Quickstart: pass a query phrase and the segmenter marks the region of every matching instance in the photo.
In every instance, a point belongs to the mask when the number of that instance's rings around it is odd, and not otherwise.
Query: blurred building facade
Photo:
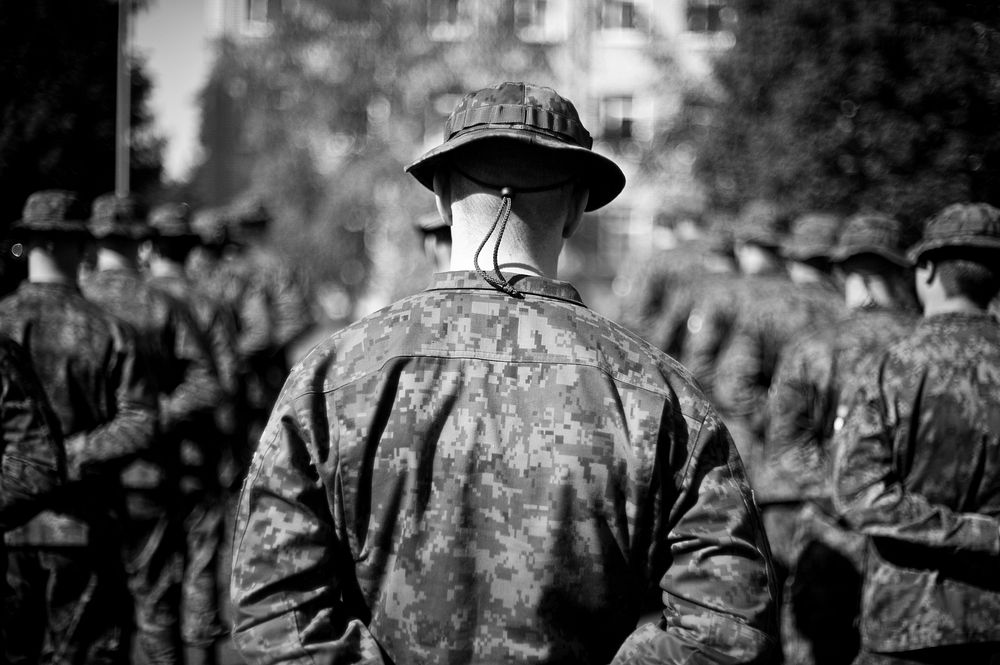
[[[456,67],[448,53],[468,48],[490,35],[524,45],[497,54],[497,71],[518,72],[520,61],[543,55],[545,80],[533,81],[550,85],[574,101],[595,139],[595,148],[621,163],[630,183],[621,197],[597,215],[569,245],[560,273],[577,280],[586,266],[586,279],[609,281],[624,260],[636,261],[658,245],[669,244],[669,237],[657,224],[676,210],[699,209],[703,200],[693,177],[693,149],[684,145],[663,145],[656,137],[669,130],[686,91],[711,85],[711,59],[733,45],[731,29],[736,19],[726,0],[419,0],[419,10],[410,15],[423,22],[419,33],[438,50],[441,67]],[[321,8],[333,19],[332,32],[339,21],[358,33],[381,20],[380,3],[361,0],[211,0],[207,14],[210,30],[227,43],[259,48],[286,17]],[[439,142],[444,121],[462,91],[497,82],[476,79],[479,70],[459,85],[452,76],[440,89],[425,89],[421,109],[386,109],[388,114],[403,113],[413,130],[413,145],[403,147],[413,156]],[[217,137],[208,132],[209,139],[230,142],[215,149],[242,160],[240,141],[220,127]],[[220,191],[232,186],[230,172],[223,163],[218,169]],[[240,114],[246,111],[235,104],[230,112]],[[539,71],[525,63],[525,71]]]

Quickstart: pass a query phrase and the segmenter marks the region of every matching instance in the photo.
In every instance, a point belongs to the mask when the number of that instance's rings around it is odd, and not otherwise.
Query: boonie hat
[[[838,263],[863,254],[874,254],[905,268],[911,264],[904,254],[904,230],[900,221],[892,217],[878,213],[858,213],[848,219],[838,241],[831,254],[831,260]]]
[[[841,218],[835,214],[820,212],[811,212],[799,216],[793,221],[791,232],[782,245],[782,252],[785,257],[794,261],[804,261],[815,259],[828,258],[831,250],[837,240],[841,225]]]
[[[986,203],[958,203],[947,206],[929,219],[926,223],[922,240],[909,250],[908,255],[912,261],[916,262],[925,254],[934,250],[948,248],[962,248],[995,250],[1000,252],[1000,210]]]
[[[493,87],[485,88],[465,95],[445,123],[443,143],[423,155],[404,169],[432,192],[434,173],[454,150],[484,139],[497,138],[519,141],[564,153],[568,161],[574,161],[590,190],[586,211],[593,211],[612,201],[625,187],[625,175],[613,161],[593,151],[593,139],[581,122],[574,105],[551,88],[520,82],[505,82]]]
[[[164,203],[154,208],[149,215],[149,224],[158,236],[168,238],[197,238],[198,234],[194,230],[191,223],[191,216],[190,207],[183,203]]]
[[[90,232],[87,226],[88,210],[76,193],[66,190],[42,190],[31,194],[26,201],[22,213],[22,218],[11,225],[12,235],[18,237],[33,233],[82,235],[90,237]]]
[[[114,193],[110,193],[101,196],[94,200],[89,225],[91,232],[95,238],[117,237],[140,240],[150,237],[152,231],[136,199],[130,195],[120,196]]]
[[[784,233],[782,214],[775,203],[763,200],[753,200],[746,204],[740,213],[737,225],[734,231],[734,240],[738,243],[747,243],[759,245],[766,247],[777,248],[781,246]]]
[[[257,228],[268,225],[272,219],[270,212],[262,197],[258,194],[250,193],[240,197],[226,209],[225,216],[227,224],[238,231],[245,228]]]
[[[200,209],[193,214],[191,220],[191,228],[200,238],[205,245],[223,245],[228,239],[227,225],[224,209],[217,207]]]

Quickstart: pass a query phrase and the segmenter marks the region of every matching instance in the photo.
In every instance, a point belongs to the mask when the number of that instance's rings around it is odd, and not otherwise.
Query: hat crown
[[[120,196],[113,193],[98,196],[94,201],[92,207],[91,221],[95,223],[110,223],[118,225],[132,225],[145,223],[141,217],[137,202],[132,196]]]
[[[739,242],[747,242],[768,245],[776,247],[780,245],[783,233],[781,212],[777,205],[771,202],[762,200],[754,200],[745,205],[740,214],[738,225],[734,232],[734,239]]]
[[[188,235],[193,233],[191,225],[191,215],[189,205],[182,203],[164,203],[154,208],[151,212],[149,218],[149,225],[161,235]]]
[[[190,223],[191,229],[207,243],[217,243],[222,242],[227,238],[226,229],[226,220],[222,210],[219,208],[208,208],[199,210],[192,215]]]
[[[842,258],[847,258],[858,254],[882,251],[888,252],[901,253],[905,247],[904,230],[900,221],[890,216],[878,213],[859,213],[848,219],[837,243],[835,252]]]
[[[964,245],[966,240],[1000,241],[1000,210],[985,203],[957,203],[946,207],[928,220],[924,233],[924,241],[935,241],[952,242],[957,245]]]
[[[793,222],[790,236],[785,244],[785,248],[789,255],[804,257],[815,257],[828,254],[837,241],[841,225],[841,218],[831,213],[819,212],[810,212],[799,216]]]
[[[28,198],[23,209],[22,222],[28,224],[43,222],[85,222],[87,215],[86,209],[75,193],[67,190],[43,190],[31,194]]]
[[[593,139],[580,120],[579,115],[574,105],[551,88],[524,82],[505,82],[495,86],[481,89],[465,95],[445,123],[444,140],[447,141],[466,132],[481,128],[504,126],[529,132],[541,133],[567,143],[589,149],[593,147]]]

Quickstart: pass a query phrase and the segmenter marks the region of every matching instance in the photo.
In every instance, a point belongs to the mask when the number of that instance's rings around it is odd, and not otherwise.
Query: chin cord
[[[514,189],[508,186],[499,187],[476,178],[463,171],[453,167],[459,174],[474,183],[482,187],[499,191],[501,196],[501,203],[489,232],[483,239],[476,251],[474,257],[474,264],[477,274],[486,282],[494,288],[515,298],[523,299],[523,294],[514,288],[500,270],[498,262],[499,247],[511,213],[514,194]],[[478,258],[489,239],[499,226],[493,252],[493,270],[495,277],[489,274],[479,266]],[[575,176],[554,184],[530,188],[519,188],[520,193],[531,193],[557,189],[566,185],[575,180]]]

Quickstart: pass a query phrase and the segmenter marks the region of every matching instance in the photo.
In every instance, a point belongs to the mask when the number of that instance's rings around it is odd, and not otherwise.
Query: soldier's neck
[[[138,259],[136,251],[132,251],[107,247],[99,247],[97,254],[96,269],[99,271],[120,270],[134,272],[138,272]]]
[[[33,283],[61,284],[76,285],[78,262],[59,262],[58,257],[43,251],[32,249],[28,256],[28,280]]]
[[[152,277],[184,277],[185,273],[184,266],[176,262],[160,257],[155,256],[150,259],[149,271]]]
[[[978,314],[985,313],[987,310],[981,307],[969,299],[963,296],[954,296],[940,299],[931,299],[924,303],[924,317],[927,317],[944,314],[964,313],[969,314]]]

